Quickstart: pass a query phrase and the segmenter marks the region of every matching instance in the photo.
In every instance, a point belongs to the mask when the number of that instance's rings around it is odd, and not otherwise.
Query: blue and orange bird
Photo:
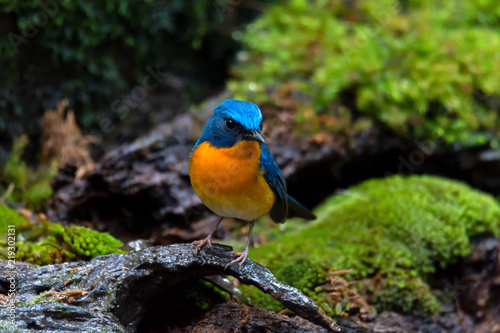
[[[231,217],[250,222],[247,245],[243,253],[231,252],[239,257],[232,261],[225,267],[240,262],[240,268],[248,256],[251,234],[255,220],[267,214],[277,223],[283,223],[287,217],[295,216],[310,219],[316,218],[312,213],[287,194],[286,183],[267,146],[266,141],[262,133],[262,116],[258,107],[250,102],[228,99],[217,106],[212,116],[205,127],[201,137],[196,143],[190,155],[189,170],[192,186],[203,203],[212,211],[221,217],[212,232],[205,239],[192,243],[197,245],[196,252],[206,244],[211,245],[213,236],[224,217]]]

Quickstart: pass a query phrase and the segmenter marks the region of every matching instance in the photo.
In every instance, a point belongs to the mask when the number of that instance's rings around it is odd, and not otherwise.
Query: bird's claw
[[[228,253],[231,254],[233,254],[238,256],[239,257],[229,263],[225,266],[224,271],[228,267],[234,264],[239,262],[240,269],[247,258],[248,256],[248,249],[242,252],[236,252],[232,251]]]
[[[198,254],[199,250],[205,245],[206,245],[207,243],[211,250],[212,248],[212,241],[211,237],[208,237],[202,240],[195,241],[191,244],[193,245],[197,245],[196,249],[195,250],[195,254]]]

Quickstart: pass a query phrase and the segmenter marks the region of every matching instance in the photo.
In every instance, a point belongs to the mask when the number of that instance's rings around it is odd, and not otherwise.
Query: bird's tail
[[[288,217],[300,217],[308,220],[312,220],[316,219],[316,216],[310,211],[289,195],[287,195],[288,203]]]

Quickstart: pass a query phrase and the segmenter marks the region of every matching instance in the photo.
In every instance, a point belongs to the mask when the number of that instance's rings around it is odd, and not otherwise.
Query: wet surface
[[[113,332],[124,332],[122,326],[129,332],[135,332],[139,323],[145,314],[146,304],[157,295],[187,280],[192,280],[212,275],[232,275],[242,283],[254,285],[261,290],[271,295],[299,316],[330,331],[339,331],[339,327],[310,299],[297,290],[278,281],[267,268],[248,260],[241,268],[237,265],[233,265],[224,270],[225,265],[235,258],[229,254],[230,247],[214,244],[212,249],[205,247],[196,255],[191,244],[175,244],[170,246],[160,246],[148,248],[125,255],[118,254],[98,257],[89,262],[80,262],[36,267],[30,264],[18,263],[16,310],[15,327],[27,330],[31,328],[39,330],[59,329],[69,331],[95,331],[106,330]],[[85,292],[83,296],[70,304],[63,302],[45,302],[40,298],[38,303],[33,304],[33,298],[48,290],[55,292],[65,292],[73,290],[80,290]],[[3,292],[7,289],[6,262],[0,262],[1,273],[0,284]],[[6,317],[7,309],[1,308],[0,317]]]

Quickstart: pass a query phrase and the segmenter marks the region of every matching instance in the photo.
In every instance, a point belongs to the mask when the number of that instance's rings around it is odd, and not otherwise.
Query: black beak
[[[249,140],[256,141],[262,143],[266,143],[266,142],[260,131],[254,130],[252,130],[248,132],[244,137],[245,140]]]

